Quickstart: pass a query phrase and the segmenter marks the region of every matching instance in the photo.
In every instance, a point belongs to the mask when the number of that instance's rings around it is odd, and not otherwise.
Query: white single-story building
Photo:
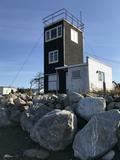
[[[87,57],[86,59],[86,63],[82,64],[73,65],[67,66],[57,67],[56,70],[56,91],[59,92],[59,72],[63,71],[66,72],[66,91],[73,91],[81,93],[85,93],[95,91],[104,90],[108,90],[108,91],[112,90],[113,87],[112,82],[112,68],[104,63],[99,61],[100,60],[95,59],[91,57]]]
[[[18,90],[16,88],[7,86],[0,86],[0,95],[6,95],[10,93],[12,92],[10,91],[16,92]]]

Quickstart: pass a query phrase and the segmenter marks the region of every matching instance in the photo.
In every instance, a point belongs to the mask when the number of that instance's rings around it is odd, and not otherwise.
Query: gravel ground
[[[16,159],[19,160],[24,160],[26,159],[22,158],[22,153],[26,150],[32,148],[38,148],[39,146],[30,139],[28,134],[25,132],[19,127],[9,127],[5,128],[0,128],[0,160],[3,160],[3,157],[5,154],[9,154],[17,157],[18,156],[20,158],[13,158],[12,160]],[[78,159],[74,158],[72,148],[70,145],[65,151],[57,152],[51,152],[48,160],[76,160]],[[116,152],[116,156],[115,156],[114,160],[120,160],[120,152],[115,147]]]

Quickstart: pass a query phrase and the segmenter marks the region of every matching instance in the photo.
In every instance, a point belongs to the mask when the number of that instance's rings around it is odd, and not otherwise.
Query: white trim
[[[49,51],[48,56],[48,60],[49,64],[57,63],[59,59],[59,51],[57,50],[52,50],[54,51]],[[54,55],[56,51],[57,53],[57,60],[54,60]],[[51,52],[53,55],[53,61],[50,60],[50,56]]]
[[[90,58],[91,59],[102,64],[107,66],[111,68],[112,68],[110,65],[100,60],[98,60],[98,59],[91,56],[87,56],[86,58],[87,64]]]
[[[45,31],[45,42],[48,42],[59,38],[62,37],[63,29],[62,30],[62,25],[59,25],[57,26]],[[56,29],[56,37],[55,38],[51,38],[51,31],[53,30]],[[61,35],[58,35],[58,30],[59,26],[61,29]],[[47,33],[48,31],[49,33],[49,39],[47,41],[47,37],[46,39],[47,35],[46,37]]]
[[[60,22],[64,21],[68,23],[73,27],[78,30],[78,31],[83,32],[80,28],[73,24],[67,20],[63,18],[60,18],[60,19],[53,22],[54,23],[45,24],[44,28],[46,29],[47,27],[51,27],[52,25],[57,23]]]

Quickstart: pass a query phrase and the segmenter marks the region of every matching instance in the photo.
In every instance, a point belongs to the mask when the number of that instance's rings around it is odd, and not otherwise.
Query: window
[[[103,73],[102,72],[98,72],[98,79],[99,81],[103,81]]]
[[[57,89],[57,75],[55,74],[53,75],[49,75],[48,78],[48,90],[52,90],[50,91],[55,90]]]
[[[80,70],[75,70],[77,71],[72,71],[72,78],[75,79],[80,78]]]
[[[51,39],[58,37],[57,36],[57,29],[55,28],[56,29],[52,29],[51,32]]]
[[[58,26],[58,36],[61,36],[62,34],[62,26]]]
[[[49,54],[49,64],[53,63],[57,63],[58,61],[58,50],[53,50],[55,51],[50,51]]]
[[[58,26],[53,28],[46,31],[45,34],[45,42],[47,42],[58,38],[62,37],[62,25],[60,25]]]
[[[48,41],[50,38],[50,32],[48,31],[46,31],[45,35],[45,39]]]
[[[71,40],[76,43],[78,44],[78,32],[72,29],[71,30]]]

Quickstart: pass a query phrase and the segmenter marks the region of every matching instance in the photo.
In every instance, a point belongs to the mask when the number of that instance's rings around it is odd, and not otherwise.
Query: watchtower
[[[60,92],[66,92],[67,88],[66,79],[67,81],[67,73],[66,66],[83,63],[83,28],[84,26],[82,22],[72,14],[68,11],[66,9],[62,9],[48,16],[43,19],[44,27],[44,91],[45,93],[58,90]],[[61,68],[58,71],[57,68]]]

